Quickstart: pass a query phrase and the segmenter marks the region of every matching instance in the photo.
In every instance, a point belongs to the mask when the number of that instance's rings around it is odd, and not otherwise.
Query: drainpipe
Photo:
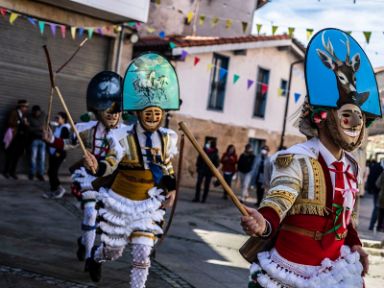
[[[119,39],[116,56],[115,67],[115,72],[119,74],[120,74],[119,72],[121,64],[121,57],[123,42],[125,34],[124,30],[125,30],[123,25],[121,25],[120,28]]]
[[[289,102],[291,89],[292,75],[294,65],[305,62],[303,61],[305,60],[300,60],[293,62],[290,66],[290,70],[288,84],[288,91],[286,99],[283,124],[282,132],[280,140],[279,150],[281,150],[284,145],[284,140],[286,128],[287,117]]]

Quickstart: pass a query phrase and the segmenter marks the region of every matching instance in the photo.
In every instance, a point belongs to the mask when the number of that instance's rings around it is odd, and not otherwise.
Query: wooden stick
[[[203,159],[211,171],[223,187],[226,192],[229,196],[234,204],[238,208],[242,215],[246,216],[250,216],[246,210],[230,187],[226,182],[222,175],[219,171],[214,165],[211,161],[208,156],[205,152],[200,146],[184,122],[178,122],[179,126],[181,130],[182,130]]]
[[[59,97],[61,103],[68,117],[71,127],[75,134],[79,143],[81,149],[84,155],[87,155],[87,151],[85,146],[83,142],[77,129],[73,120],[66,104],[58,86],[55,86],[54,88],[56,92]],[[94,168],[92,167],[91,169],[93,174],[96,174],[96,172]]]
[[[47,131],[49,127],[49,123],[51,118],[52,108],[53,100],[53,96],[54,90],[52,86],[51,89],[51,90],[49,98],[48,109],[46,125],[46,129]]]
[[[57,74],[72,60],[75,56],[88,40],[88,38],[85,38],[79,45],[77,48],[67,61],[58,69],[57,68],[56,74]]]

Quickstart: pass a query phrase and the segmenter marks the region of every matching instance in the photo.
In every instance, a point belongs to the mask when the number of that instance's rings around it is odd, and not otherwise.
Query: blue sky
[[[303,43],[307,45],[306,32],[306,28],[310,28],[314,29],[314,33],[319,30],[329,27],[338,28],[347,31],[352,31],[351,36],[355,38],[366,52],[374,68],[384,66],[384,0],[357,0],[355,5],[352,0],[272,0],[268,4],[255,12],[254,17],[253,33],[257,33],[256,28],[257,23],[263,24],[261,31],[262,34],[270,35],[272,25],[277,25],[280,27],[275,34],[282,34],[288,31],[288,27],[296,27],[294,36]],[[372,31],[370,43],[366,44],[362,31]]]

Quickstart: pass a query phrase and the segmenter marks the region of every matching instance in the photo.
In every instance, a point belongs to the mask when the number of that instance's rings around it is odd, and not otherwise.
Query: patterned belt
[[[124,178],[132,182],[140,183],[153,184],[153,180],[152,179],[148,179],[138,178],[134,176],[127,175],[123,175]]]
[[[287,224],[283,224],[281,228],[283,230],[296,233],[298,234],[312,238],[315,240],[322,240],[322,239],[325,234],[325,233],[318,231],[314,231],[299,227]],[[341,236],[340,234],[340,239],[344,239],[347,235],[347,232],[349,231],[345,231]]]

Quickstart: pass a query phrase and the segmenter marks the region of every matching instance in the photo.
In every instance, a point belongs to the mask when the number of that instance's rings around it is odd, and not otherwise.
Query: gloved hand
[[[75,170],[71,177],[73,182],[77,182],[80,186],[81,191],[90,190],[92,190],[93,189],[92,182],[97,178],[87,173],[86,169],[84,167],[80,167],[82,168]]]

